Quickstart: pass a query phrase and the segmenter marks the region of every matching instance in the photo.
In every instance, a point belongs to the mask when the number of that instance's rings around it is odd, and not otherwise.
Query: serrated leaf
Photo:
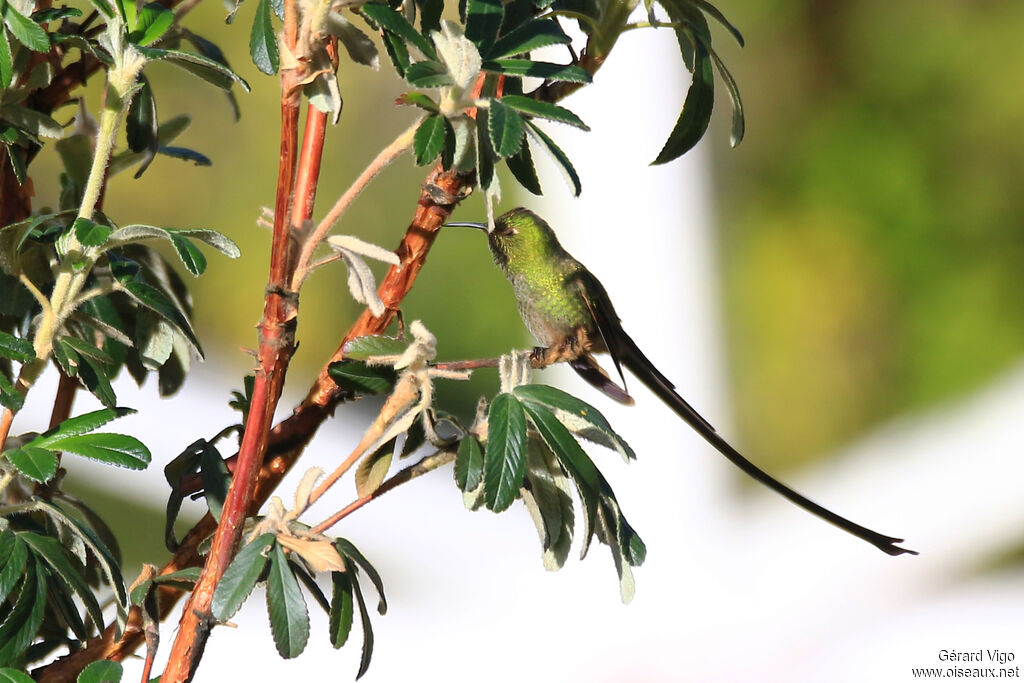
[[[155,97],[147,78],[143,75],[138,78],[141,86],[130,104],[126,122],[126,136],[129,148],[133,152],[142,154],[140,165],[134,176],[137,180],[143,174],[155,157],[159,145],[158,138],[158,120]],[[166,11],[173,19],[173,13]]]
[[[500,512],[510,507],[522,485],[526,465],[525,452],[527,435],[525,414],[522,405],[514,395],[502,393],[498,395],[491,404],[488,413],[488,437],[484,461],[484,484],[485,502],[488,508],[495,512]]]
[[[684,41],[693,45],[693,67],[692,80],[679,117],[663,148],[651,165],[667,163],[681,156],[695,145],[703,136],[707,129],[713,108],[714,98],[714,86],[712,61],[703,41],[697,38],[690,24],[673,9],[672,2],[664,5],[673,21],[683,21],[683,25],[676,29],[681,48],[685,52]],[[698,15],[700,21],[704,22],[701,28],[706,31],[707,27],[702,15]]]
[[[515,110],[534,117],[542,118],[567,124],[586,131],[591,129],[575,114],[566,108],[550,103],[519,95],[506,95],[499,101]]]
[[[140,45],[147,45],[161,38],[174,23],[174,12],[156,2],[151,2],[142,7],[137,17],[135,29],[130,36],[130,40]]]
[[[63,450],[57,445],[67,438],[88,433],[115,419],[138,412],[130,408],[119,407],[99,410],[64,420],[56,427],[41,434],[26,445],[36,446],[56,450]]]
[[[26,648],[35,637],[42,623],[46,604],[46,587],[45,575],[39,560],[33,560],[26,568],[25,576],[18,596],[6,618],[0,626],[0,666],[15,664],[24,654]]]
[[[158,575],[133,587],[130,596],[130,605],[141,605],[154,586],[161,585],[172,587],[184,591],[192,590],[201,572],[201,567],[191,567],[166,574]]]
[[[347,358],[341,361],[331,363],[328,369],[330,376],[341,389],[360,395],[368,395],[387,393],[392,389],[397,378],[395,370],[388,366],[368,366],[364,363]]]
[[[123,673],[123,667],[119,662],[107,660],[100,660],[92,662],[83,669],[77,679],[77,683],[120,683]]]
[[[161,316],[177,328],[188,340],[200,355],[203,355],[201,347],[184,313],[177,308],[168,297],[153,286],[137,280],[130,280],[122,284],[123,291],[127,292],[133,300]]]
[[[416,106],[432,113],[439,113],[439,107],[437,103],[426,94],[414,91],[410,91],[402,94],[395,101],[395,105],[407,105]]]
[[[488,53],[498,34],[504,15],[504,10],[501,0],[468,0],[466,7],[466,37],[479,47],[481,54]]]
[[[524,122],[521,116],[513,109],[503,104],[502,100],[491,99],[490,103],[488,121],[489,134],[493,148],[499,157],[504,158],[515,155],[521,147],[524,135]]]
[[[26,673],[20,670],[8,667],[0,669],[0,683],[34,683],[34,680]]]
[[[78,376],[84,386],[105,406],[111,408],[115,407],[117,402],[116,396],[105,368],[94,360],[88,357],[82,356],[78,368]]]
[[[542,542],[544,567],[550,571],[556,571],[563,566],[571,547],[574,525],[574,509],[569,484],[555,456],[540,439],[531,438],[528,444],[526,477],[529,484],[522,492],[522,498],[532,517]]]
[[[206,258],[192,242],[179,234],[171,233],[171,240],[176,252],[188,271],[195,276],[201,275],[205,270],[207,263]]]
[[[240,549],[224,573],[214,592],[211,604],[211,612],[218,621],[228,621],[235,615],[250,594],[268,562],[267,551],[275,542],[275,534],[267,533],[258,537]]]
[[[549,19],[537,19],[523,24],[500,38],[493,46],[487,55],[488,59],[496,59],[513,55],[527,53],[533,50],[556,44],[567,44],[572,41],[562,30],[556,21]]]
[[[377,611],[380,615],[384,615],[387,610],[387,603],[384,591],[382,579],[376,569],[354,545],[346,539],[342,538],[335,539],[335,545],[340,555],[353,561],[364,570],[377,590],[379,598]]]
[[[360,666],[356,677],[357,681],[368,669],[372,656],[374,640],[372,625],[357,576],[358,572],[353,562],[345,557],[346,572],[351,578],[351,585],[359,610],[363,632],[363,643]]]
[[[24,543],[10,529],[5,529],[0,537],[4,553],[4,559],[0,567],[0,603],[4,602],[25,571],[28,559],[28,550]]]
[[[175,229],[144,225],[127,225],[116,230],[110,235],[109,242],[110,246],[119,246],[143,241],[149,239],[165,239],[173,242],[175,237],[194,239],[209,245],[230,258],[237,258],[241,255],[239,248],[231,239],[216,231],[204,229]]]
[[[275,544],[270,556],[271,562],[270,571],[268,576],[266,597],[271,628],[278,653],[284,658],[292,658],[304,651],[309,635],[309,617],[307,608],[297,581],[279,544]]]
[[[49,116],[42,113],[17,104],[6,104],[0,107],[0,116],[12,124],[17,128],[34,136],[56,139],[63,137],[63,129],[59,123]],[[8,148],[13,152],[13,147]]]
[[[613,429],[606,419],[597,409],[583,401],[557,388],[545,385],[532,384],[517,387],[513,390],[514,394],[523,401],[537,405],[553,412],[556,418],[572,432],[606,447],[619,452],[627,460],[636,458],[635,452]]]
[[[253,62],[261,72],[270,75],[276,74],[279,67],[279,51],[276,40],[276,34],[273,27],[270,4],[268,0],[259,0],[250,36],[250,52]]]
[[[5,2],[2,7],[2,12],[4,21],[14,37],[27,48],[35,52],[47,52],[50,48],[49,39],[44,29],[30,18],[19,13],[10,2]]]
[[[90,247],[96,247],[101,246],[105,243],[111,232],[111,228],[106,225],[98,224],[85,218],[77,218],[72,225],[76,237],[83,246]]]
[[[20,532],[19,537],[25,542],[36,557],[46,563],[52,575],[60,580],[68,590],[77,594],[84,604],[89,615],[98,630],[102,630],[104,622],[102,611],[92,590],[88,585],[83,575],[85,569],[78,561],[71,558],[57,539],[30,532]]]
[[[516,154],[505,159],[506,164],[513,176],[523,188],[535,195],[540,196],[542,191],[537,172],[532,157],[528,140],[524,140],[520,149]]]
[[[454,466],[454,474],[457,485],[461,491],[466,492],[474,490],[482,481],[484,457],[482,449],[476,438],[472,435],[468,435],[460,441]]]
[[[444,65],[454,84],[458,89],[463,90],[470,88],[478,78],[481,66],[481,57],[476,45],[463,34],[461,26],[449,21],[442,21],[440,30],[432,34],[439,59]]]
[[[332,12],[328,15],[327,24],[327,32],[339,39],[352,61],[368,66],[375,70],[379,69],[379,56],[376,46],[369,37],[337,12]]]
[[[714,18],[732,34],[734,38],[741,47],[745,46],[744,40],[738,29],[730,22],[726,18],[716,7],[706,0],[688,0],[699,7],[702,10]]]
[[[0,89],[4,89],[11,86],[13,78],[13,61],[6,31],[2,29],[2,25],[0,25]]]
[[[478,111],[476,122],[476,153],[477,179],[479,187],[487,191],[491,189],[495,182],[495,152],[491,144],[489,132],[490,127],[489,123],[490,111],[482,109]]]
[[[27,363],[35,360],[36,356],[32,342],[12,335],[5,332],[0,331],[0,357],[8,358],[21,363]]]
[[[147,447],[134,437],[115,433],[95,433],[63,438],[50,444],[53,449],[71,453],[91,459],[135,470],[144,470],[151,460],[151,455]]]
[[[69,347],[79,354],[93,359],[99,362],[107,364],[113,364],[114,360],[111,356],[101,349],[90,343],[80,338],[68,335],[60,338],[58,341],[59,344]]]
[[[337,649],[343,646],[347,640],[353,623],[354,613],[353,590],[352,585],[353,577],[347,572],[331,572],[333,589],[329,622],[329,633],[332,646]]]
[[[405,42],[393,33],[387,31],[383,31],[382,40],[387,54],[399,77],[404,78],[407,70],[410,64],[410,56]]]
[[[425,118],[414,134],[413,146],[417,165],[422,166],[432,162],[442,150],[450,125],[445,117],[438,115],[432,115]]]
[[[360,13],[382,28],[394,34],[407,43],[415,47],[426,56],[432,59],[436,57],[435,51],[428,41],[414,28],[404,16],[382,3],[365,3],[360,9]]]
[[[409,83],[419,88],[431,88],[454,85],[454,81],[445,66],[439,62],[431,60],[426,60],[413,63],[406,68],[404,76]]]
[[[58,459],[55,453],[46,449],[26,446],[22,448],[7,450],[3,454],[15,468],[25,476],[37,482],[42,483],[48,481],[56,474]]]
[[[344,357],[347,359],[366,362],[371,357],[399,355],[403,353],[410,342],[381,335],[366,335],[354,339],[344,344]]]
[[[520,77],[534,77],[552,81],[561,81],[583,83],[590,83],[592,79],[589,73],[577,66],[534,61],[525,59],[504,58],[483,61],[482,70],[496,73]]]
[[[182,51],[139,46],[138,50],[147,58],[151,60],[164,60],[184,69],[223,90],[230,90],[233,84],[238,84],[247,92],[251,89],[247,82],[225,65],[207,57]]]
[[[527,131],[532,138],[543,146],[557,163],[567,181],[572,187],[575,196],[579,196],[581,192],[581,185],[579,177],[573,165],[566,155],[557,144],[532,122],[526,121]]]
[[[210,512],[216,521],[220,522],[221,509],[226,498],[231,480],[231,475],[225,463],[218,450],[206,441],[201,453],[200,460],[200,471],[203,488],[203,494]]]
[[[15,413],[19,411],[23,407],[25,398],[15,387],[3,372],[0,370],[0,405]]]

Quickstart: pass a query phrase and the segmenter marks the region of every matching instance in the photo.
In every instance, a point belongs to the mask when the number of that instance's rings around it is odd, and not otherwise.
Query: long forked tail
[[[906,553],[916,555],[916,551],[898,547],[904,540],[881,534],[851,521],[825,508],[786,486],[750,462],[717,433],[714,428],[676,392],[674,387],[646,357],[629,337],[624,333],[620,348],[623,352],[619,358],[620,362],[664,402],[669,406],[711,445],[746,474],[778,493],[797,505],[853,535],[873,545],[885,553],[895,556]]]

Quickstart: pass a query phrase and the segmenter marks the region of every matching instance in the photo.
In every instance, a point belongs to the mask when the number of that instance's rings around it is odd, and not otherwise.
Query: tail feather
[[[896,546],[904,540],[887,536],[855,523],[829,510],[791,489],[768,474],[749,461],[720,436],[709,422],[705,419],[676,392],[674,387],[640,350],[634,342],[623,332],[619,346],[624,352],[618,360],[710,444],[747,475],[780,494],[795,504],[851,534],[873,545],[889,555],[918,554],[914,551]]]

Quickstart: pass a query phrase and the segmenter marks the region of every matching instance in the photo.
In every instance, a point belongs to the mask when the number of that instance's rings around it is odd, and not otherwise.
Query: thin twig
[[[318,524],[311,529],[310,533],[322,533],[367,503],[381,496],[400,485],[453,461],[457,453],[450,451],[441,451],[425,457],[418,462],[401,470],[385,481],[373,492],[356,500]]]
[[[304,241],[301,253],[298,260],[291,286],[293,290],[297,290],[310,271],[309,264],[315,249],[322,242],[341,216],[369,183],[393,161],[411,146],[414,134],[421,120],[417,120],[413,125],[408,128],[378,154],[337,201],[331,209]]]

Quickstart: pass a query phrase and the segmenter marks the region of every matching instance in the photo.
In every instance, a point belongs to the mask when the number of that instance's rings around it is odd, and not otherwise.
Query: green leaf
[[[102,612],[96,597],[84,578],[85,567],[75,558],[74,559],[56,539],[31,532],[22,532],[18,535],[29,547],[37,558],[43,561],[48,565],[51,574],[59,579],[69,591],[76,593],[82,601],[97,630],[102,630],[104,622]]]
[[[343,646],[347,640],[353,623],[354,612],[353,591],[352,585],[353,577],[347,572],[331,572],[333,589],[329,622],[329,632],[332,646],[337,649]]]
[[[77,679],[77,683],[120,683],[123,673],[123,667],[119,662],[107,660],[99,660],[91,663],[84,668]]]
[[[706,0],[688,0],[699,7],[703,11],[711,16],[721,24],[732,34],[734,38],[741,47],[745,45],[743,37],[737,28],[730,22],[726,18],[716,7]]]
[[[492,99],[490,103],[488,121],[489,134],[493,148],[499,157],[504,158],[511,156],[517,153],[522,144],[524,133],[524,123],[522,117],[513,109],[504,105],[502,100]]]
[[[397,438],[391,439],[361,460],[354,476],[358,497],[362,498],[371,494],[378,489],[386,477],[391,465],[397,440]]]
[[[694,39],[693,31],[688,26],[677,30],[681,35],[685,35],[692,41],[694,48],[694,63],[693,79],[684,102],[683,109],[668,139],[652,165],[662,164],[674,160],[688,151],[702,138],[708,127],[714,103],[714,89],[712,60],[702,41]]]
[[[510,59],[487,60],[483,62],[482,69],[485,71],[519,77],[528,76],[554,81],[562,81],[584,83],[590,83],[592,79],[586,71],[576,65],[565,65],[521,59]]]
[[[235,615],[254,588],[268,561],[267,552],[270,547],[275,544],[275,534],[267,533],[258,537],[240,549],[226,570],[213,595],[211,606],[211,612],[218,621],[228,621]]]
[[[16,126],[19,129],[37,137],[44,137],[58,139],[63,136],[63,129],[59,123],[49,116],[42,113],[17,104],[6,104],[0,107],[0,116]]]
[[[9,43],[7,37],[6,30],[2,30],[2,24],[0,24],[0,89],[4,89],[11,86],[13,78],[13,61]]]
[[[5,451],[3,454],[17,470],[30,479],[42,483],[48,481],[56,474],[58,459],[55,453],[43,448],[25,446],[21,448]]]
[[[575,197],[581,193],[581,185],[579,177],[567,155],[558,147],[556,143],[532,122],[526,121],[527,130],[533,138],[544,146],[552,157],[558,164],[566,178],[568,183],[572,186]]]
[[[484,458],[482,449],[476,438],[472,435],[468,435],[460,441],[454,466],[454,474],[457,485],[462,492],[474,491],[482,479]]]
[[[167,296],[154,287],[138,280],[130,280],[122,285],[124,290],[138,303],[161,316],[177,328],[188,340],[202,357],[203,352],[187,318],[171,301]]]
[[[198,579],[201,571],[201,567],[192,567],[162,575],[158,575],[133,587],[130,596],[130,604],[135,605],[141,605],[154,586],[161,585],[173,587],[183,591],[191,590]]]
[[[205,229],[175,229],[144,225],[128,225],[115,230],[109,238],[109,244],[113,246],[121,246],[127,244],[139,242],[149,239],[165,239],[174,242],[175,238],[184,238],[193,239],[209,245],[230,258],[237,258],[241,255],[239,248],[231,239],[216,231]]]
[[[86,388],[107,407],[112,408],[116,406],[117,401],[116,396],[105,368],[89,357],[82,357],[78,369],[78,376]]]
[[[533,404],[548,410],[573,433],[618,452],[627,460],[636,458],[635,452],[613,429],[606,419],[597,409],[583,401],[557,388],[545,385],[532,384],[516,387],[512,392],[522,401]]]
[[[365,3],[360,9],[360,13],[377,25],[412,45],[429,58],[436,59],[436,53],[431,45],[409,22],[404,16],[383,3]]]
[[[31,441],[28,445],[49,448],[53,450],[64,450],[57,445],[66,438],[88,433],[113,420],[137,412],[132,408],[116,407],[95,411],[71,418],[62,422],[56,427],[45,432]]]
[[[251,88],[244,80],[224,64],[204,56],[182,51],[139,46],[139,51],[147,58],[151,60],[165,60],[190,72],[222,90],[228,91],[235,82],[248,92]]]
[[[344,357],[351,360],[365,361],[372,357],[400,355],[404,352],[409,342],[382,335],[366,335],[352,340],[344,345]]]
[[[555,456],[541,439],[534,437],[528,441],[526,478],[529,485],[521,492],[522,499],[533,519],[542,543],[544,567],[550,571],[558,570],[563,566],[570,550],[574,528],[574,510],[569,484]]]
[[[27,570],[18,596],[6,618],[0,626],[0,667],[15,664],[24,656],[25,650],[35,637],[42,623],[45,609],[47,588],[44,573],[39,560],[34,560]]]
[[[556,21],[549,19],[537,19],[521,25],[499,39],[486,56],[493,59],[524,53],[547,46],[558,44],[567,44],[572,41],[562,30]]]
[[[105,364],[113,364],[114,360],[109,354],[90,343],[77,337],[68,335],[58,339],[58,344],[71,348],[77,353],[84,356]]]
[[[384,615],[387,610],[387,604],[381,577],[375,568],[355,546],[345,538],[337,538],[334,544],[340,555],[344,558],[348,558],[352,560],[364,570],[377,590],[379,598],[378,605],[378,613]]]
[[[105,243],[111,232],[111,228],[106,225],[98,224],[85,218],[76,218],[72,225],[76,237],[83,246],[90,247],[97,247],[101,246]]]
[[[433,161],[442,150],[450,125],[445,117],[438,115],[431,115],[426,117],[417,129],[414,135],[413,147],[417,165],[423,166]]]
[[[34,683],[33,679],[26,673],[20,670],[8,667],[0,669],[0,683]]]
[[[575,114],[566,108],[550,103],[519,95],[507,95],[501,98],[501,102],[511,108],[528,115],[564,123],[586,131],[591,129]]]
[[[358,571],[351,560],[343,556],[347,572],[351,578],[351,584],[359,609],[363,633],[363,645],[360,666],[356,677],[357,681],[368,669],[372,656],[374,640],[372,625],[357,576]]]
[[[141,87],[131,102],[126,120],[126,136],[129,148],[133,152],[143,153],[141,163],[134,177],[139,179],[155,157],[159,144],[158,136],[159,132],[158,121],[155,98],[147,78],[143,75],[138,78]],[[173,17],[173,13],[163,10],[169,14]]]
[[[506,164],[515,179],[527,190],[538,197],[542,194],[542,190],[530,149],[528,141],[524,140],[520,150],[513,156],[506,158]]]
[[[4,22],[18,41],[28,49],[37,52],[47,52],[50,48],[50,42],[48,36],[41,26],[31,19],[19,13],[9,2],[4,2],[2,8]]]
[[[390,32],[384,31],[382,37],[383,44],[391,62],[399,76],[403,78],[410,64],[410,57],[406,44],[401,38]]]
[[[742,140],[745,133],[745,119],[742,101],[738,87],[732,75],[714,50],[707,45],[708,50],[717,68],[722,79],[725,83],[732,103],[732,117],[730,143],[735,148]]]
[[[279,67],[279,51],[276,40],[276,35],[273,25],[270,4],[268,0],[259,0],[250,37],[250,52],[253,62],[261,72],[270,75],[276,74]]]
[[[388,393],[392,388],[397,378],[395,370],[389,366],[369,366],[364,363],[346,358],[341,361],[331,363],[329,367],[329,375],[341,389],[359,395],[370,395]]]
[[[140,45],[147,45],[159,39],[167,32],[174,22],[174,13],[157,2],[152,2],[142,7],[138,15],[135,28],[130,35],[130,41]]]
[[[488,53],[497,36],[503,20],[504,12],[501,0],[468,0],[466,7],[466,21],[465,36],[478,47],[481,54]]]
[[[0,404],[14,413],[18,412],[24,406],[24,396],[18,392],[13,384],[1,370],[0,373]]]
[[[27,363],[35,360],[36,356],[32,342],[12,335],[5,332],[0,331],[0,357],[8,358],[21,363]]]
[[[0,603],[6,600],[11,591],[15,586],[25,571],[28,559],[28,551],[23,541],[9,529],[5,529],[0,537],[4,553],[4,560],[0,567]]]
[[[476,127],[476,144],[477,178],[479,187],[485,190],[491,189],[495,178],[494,167],[496,155],[491,144],[489,133],[489,111],[485,109],[480,109],[477,114]]]
[[[135,470],[144,470],[152,458],[148,448],[137,439],[126,435],[111,433],[96,433],[65,438],[52,443],[52,449],[68,452],[91,459]]]
[[[432,113],[439,113],[439,107],[437,103],[426,94],[414,91],[410,91],[402,94],[395,101],[395,105],[405,105],[416,106]]]
[[[505,393],[498,395],[490,405],[488,416],[488,438],[484,461],[484,484],[485,502],[488,508],[495,512],[503,511],[510,506],[522,486],[526,463],[525,454],[527,435],[525,414],[522,405],[514,395]]]
[[[191,241],[181,235],[171,233],[171,240],[176,252],[188,271],[195,276],[201,275],[205,270],[207,263],[205,256],[199,250]]]
[[[426,60],[410,64],[404,74],[407,81],[414,86],[422,88],[432,88],[453,85],[454,81],[445,66],[439,62],[431,60]]]
[[[291,658],[300,654],[304,649],[308,640],[310,624],[307,608],[297,581],[279,544],[275,544],[271,554],[271,564],[268,579],[266,596],[271,627],[276,647],[282,658]]]

